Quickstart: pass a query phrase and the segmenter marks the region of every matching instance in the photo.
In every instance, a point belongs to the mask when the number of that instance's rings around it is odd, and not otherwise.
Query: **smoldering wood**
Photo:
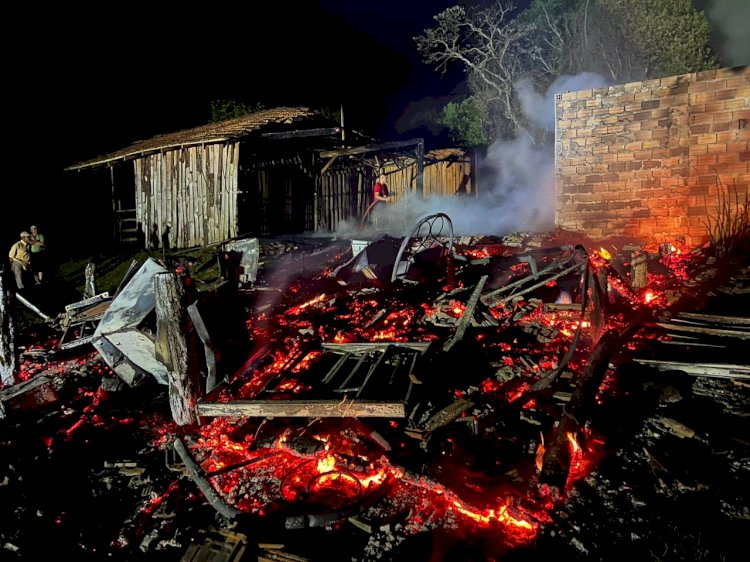
[[[12,304],[10,284],[15,282],[8,273],[8,268],[4,266],[0,270],[0,383],[5,386],[13,385],[14,380],[14,376],[17,366],[17,359],[15,345],[15,330],[14,313]]]
[[[302,417],[306,418],[327,417],[361,417],[384,418],[405,418],[405,404],[401,402],[387,402],[359,400],[349,400],[345,398],[341,400],[297,400],[293,401],[273,400],[264,401],[258,400],[217,403],[198,402],[197,407],[198,415],[202,417]]]
[[[169,400],[173,418],[178,425],[196,424],[198,420],[195,409],[200,392],[200,383],[194,334],[189,328],[189,316],[187,312],[185,287],[180,278],[174,273],[162,273],[154,277],[154,290],[156,306],[157,332],[156,357],[168,368]]]
[[[750,380],[750,366],[746,365],[713,363],[700,363],[644,359],[639,359],[635,358],[633,362],[653,367],[661,371],[681,371],[692,376],[700,376],[737,379],[746,380]]]
[[[498,288],[482,296],[480,300],[484,304],[488,306],[494,306],[494,302],[501,294],[517,287],[521,286],[542,276],[564,267],[573,259],[573,256],[566,258],[557,260],[537,272],[511,283]]]
[[[242,513],[235,508],[224,503],[208,481],[201,475],[200,470],[195,463],[187,449],[181,440],[178,437],[173,443],[173,447],[180,457],[188,470],[191,477],[201,491],[208,502],[223,516],[231,520]]]
[[[443,350],[447,352],[458,342],[463,338],[465,332],[473,317],[474,312],[489,275],[485,275],[480,278],[468,302],[458,323],[455,334],[443,345]]]
[[[729,316],[706,314],[681,312],[677,316],[677,318],[683,318],[691,320],[695,320],[715,324],[726,324],[735,325],[750,326],[750,318],[745,317]]]
[[[351,353],[347,352],[342,355],[328,372],[322,379],[321,383],[326,384],[333,380],[333,379],[344,364],[351,357]]]
[[[640,312],[638,317],[620,332],[610,330],[604,333],[590,354],[587,365],[570,400],[559,421],[553,437],[550,441],[544,455],[539,482],[555,486],[562,490],[566,483],[570,468],[570,458],[568,433],[575,434],[585,423],[593,406],[596,393],[602,382],[609,365],[610,358],[636,333],[640,326],[640,315],[646,312]]]
[[[395,348],[389,346],[384,350],[372,365],[371,365],[360,386],[357,390],[355,397],[358,398],[360,397],[365,387],[370,380],[373,375],[380,365],[384,362],[390,351],[391,351]]]
[[[707,327],[678,324],[672,323],[655,322],[653,323],[644,323],[644,326],[651,327],[658,327],[677,332],[697,333],[711,336],[728,337],[733,337],[741,339],[750,339],[750,331],[746,331],[730,329],[711,328]]]
[[[390,346],[397,347],[402,347],[409,348],[423,353],[430,347],[430,342],[387,342],[383,343],[373,342],[367,342],[363,343],[323,343],[322,346],[323,349],[339,353],[344,353],[348,352],[357,354],[369,351],[381,351]]]
[[[648,274],[647,267],[648,257],[647,253],[644,252],[634,255],[631,261],[631,284],[634,289],[639,290],[644,288],[648,285],[647,272]]]
[[[571,303],[567,304],[557,303],[544,303],[543,308],[544,312],[581,312],[581,308],[582,308],[580,303]]]
[[[500,289],[487,294],[480,298],[481,302],[490,307],[494,307],[514,299],[537,289],[552,281],[571,273],[576,270],[582,270],[583,264],[575,264],[554,275],[518,292],[504,297],[500,297],[498,292]],[[529,276],[523,280],[524,282],[538,277],[544,270],[535,275]]]
[[[442,427],[457,419],[460,415],[474,406],[474,403],[470,400],[464,399],[460,399],[453,402],[429,418],[422,429],[426,433],[430,433],[441,427]]]
[[[4,418],[8,415],[8,411],[12,409],[15,401],[21,396],[34,391],[40,387],[52,383],[55,375],[42,373],[26,381],[20,383],[14,386],[5,388],[0,391],[0,419]]]
[[[603,268],[589,268],[589,283],[592,306],[590,316],[591,328],[595,339],[597,339],[601,332],[607,321],[608,300],[607,287],[607,270]]]

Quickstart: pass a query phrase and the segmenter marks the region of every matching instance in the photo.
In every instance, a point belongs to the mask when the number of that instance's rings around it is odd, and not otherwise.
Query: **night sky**
[[[21,39],[6,49],[8,82],[11,162],[6,202],[19,212],[3,213],[2,239],[9,247],[20,231],[37,222],[50,240],[97,236],[86,228],[86,214],[76,211],[82,205],[100,206],[108,201],[109,182],[98,188],[83,185],[77,172],[62,172],[66,166],[115,150],[141,139],[207,123],[212,100],[227,99],[270,107],[288,105],[344,107],[347,126],[386,140],[424,137],[434,145],[449,142],[444,132],[425,126],[424,115],[439,108],[460,87],[463,73],[460,67],[443,77],[419,60],[412,37],[430,25],[433,15],[457,2],[450,0],[365,2],[341,0],[320,0],[316,2],[247,2],[237,7],[219,4],[188,8],[186,4],[159,7],[130,3],[108,4],[107,15],[69,3],[51,5],[43,15],[26,6],[17,21]]]
[[[109,182],[82,182],[80,173],[62,171],[66,166],[116,150],[138,140],[207,123],[212,100],[227,99],[250,104],[345,107],[346,126],[372,135],[383,141],[425,137],[428,149],[450,143],[446,133],[428,125],[426,117],[440,109],[451,96],[462,92],[463,69],[456,67],[443,77],[418,59],[413,37],[431,25],[433,16],[457,0],[313,0],[304,2],[250,1],[234,6],[222,2],[194,6],[183,3],[107,3],[106,10],[69,3],[55,3],[42,9],[26,3],[6,25],[5,43],[7,132],[6,141],[10,155],[0,231],[0,240],[9,247],[31,223],[38,223],[50,241],[63,240],[69,245],[111,235],[90,229],[87,215],[109,205]],[[743,0],[723,0],[736,5],[750,5]],[[706,6],[719,0],[704,0]]]

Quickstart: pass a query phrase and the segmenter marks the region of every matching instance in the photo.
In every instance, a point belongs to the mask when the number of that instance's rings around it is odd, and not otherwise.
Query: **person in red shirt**
[[[392,199],[389,193],[388,187],[386,181],[386,174],[381,174],[377,183],[375,183],[373,190],[374,202],[382,201],[383,202],[390,202]]]

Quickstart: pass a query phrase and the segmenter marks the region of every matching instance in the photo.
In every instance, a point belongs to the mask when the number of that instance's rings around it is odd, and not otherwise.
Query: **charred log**
[[[15,347],[13,311],[9,286],[12,281],[6,272],[7,268],[3,267],[0,271],[0,382],[4,387],[13,384],[14,378],[14,373],[17,365]]]
[[[179,425],[195,424],[198,420],[195,408],[200,392],[200,382],[197,353],[197,344],[194,332],[190,324],[186,304],[187,297],[184,284],[175,273],[162,273],[154,277],[154,286],[157,322],[156,357],[168,368],[169,390],[169,401],[174,420]]]
[[[610,359],[639,328],[639,322],[634,321],[620,333],[614,330],[609,330],[601,337],[590,355],[587,366],[582,375],[577,388],[571,397],[569,405],[557,425],[554,436],[545,452],[539,481],[544,484],[548,484],[562,490],[565,486],[570,469],[570,461],[569,434],[573,435],[583,428],[591,413],[597,391],[608,368]]]

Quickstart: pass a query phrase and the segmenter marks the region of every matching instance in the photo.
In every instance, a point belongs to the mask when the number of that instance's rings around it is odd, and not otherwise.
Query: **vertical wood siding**
[[[376,179],[372,168],[329,170],[323,175],[317,202],[316,231],[334,231],[342,220],[348,220],[358,223],[372,200],[372,188]],[[466,156],[452,161],[440,161],[425,165],[424,174],[424,197],[458,195],[460,186],[466,193],[475,193],[475,187],[468,179],[471,175],[471,159]],[[390,192],[397,201],[416,191],[417,164],[413,163],[400,168],[394,164],[383,167],[387,176]]]
[[[214,243],[237,236],[237,168],[239,149],[237,144],[213,144],[172,150],[134,160],[136,217],[148,246],[151,228],[156,224],[159,233],[163,232],[168,222],[172,224],[171,241],[174,249]]]

